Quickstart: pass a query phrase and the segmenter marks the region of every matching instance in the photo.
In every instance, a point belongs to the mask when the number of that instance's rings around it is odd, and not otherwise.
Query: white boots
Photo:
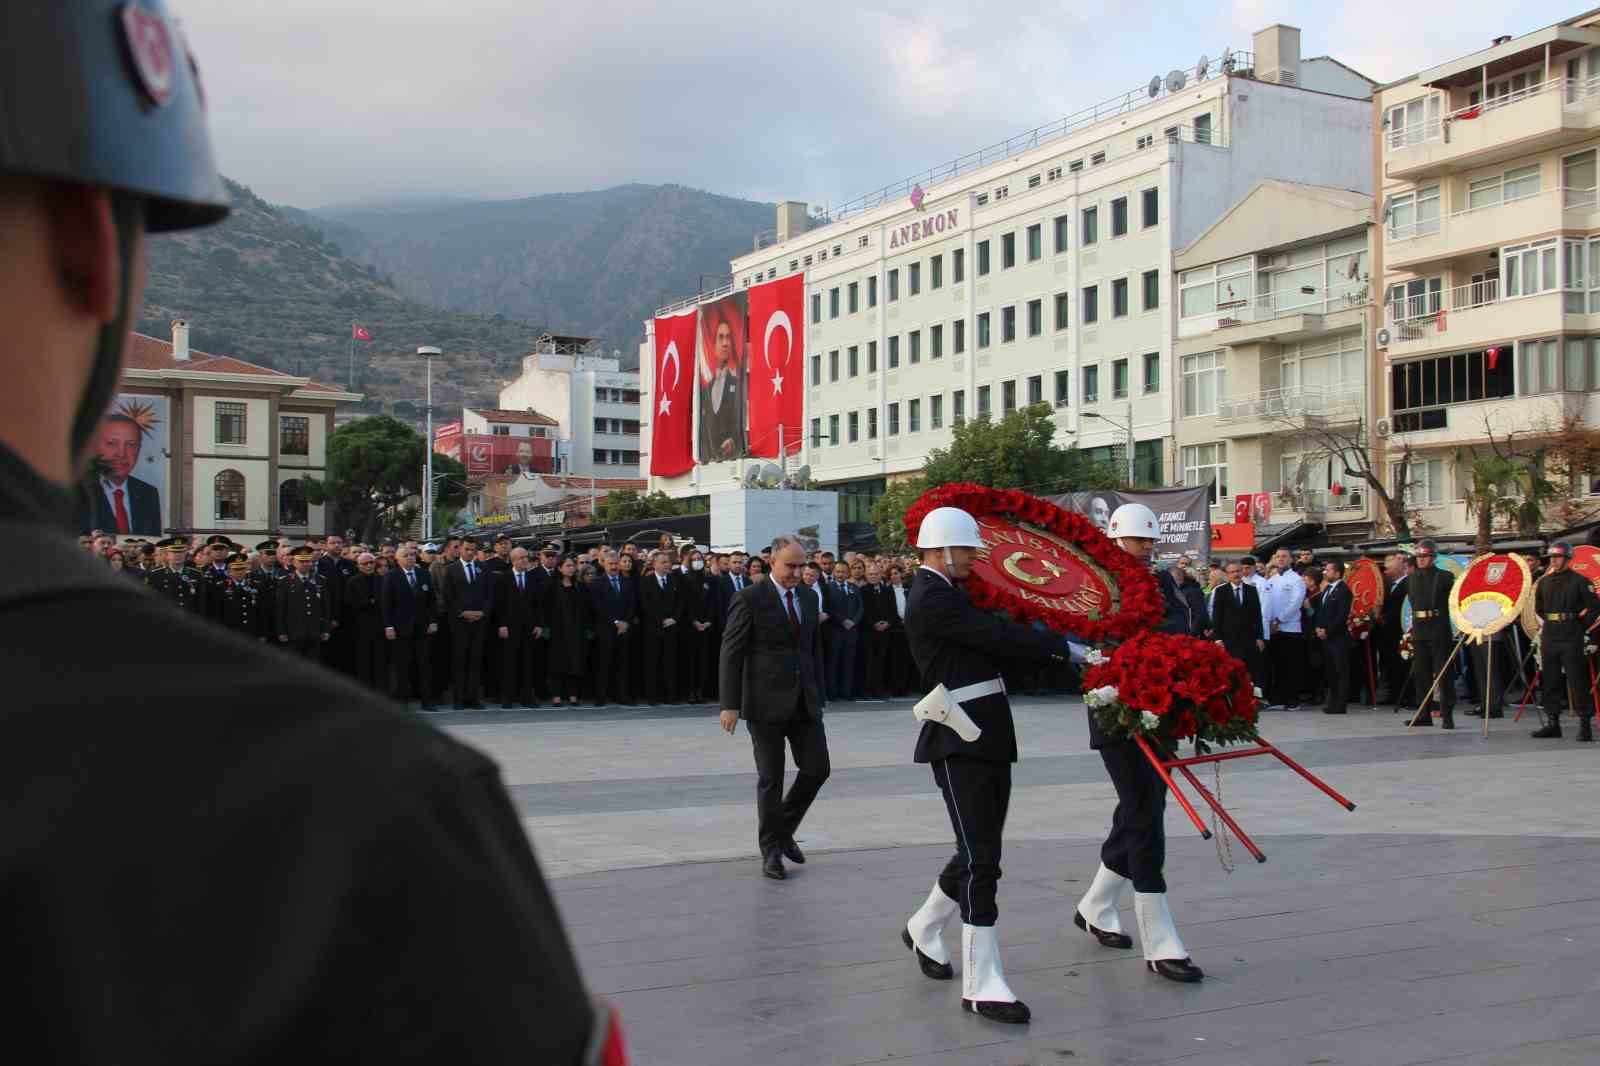
[[[1135,893],[1135,914],[1139,926],[1141,943],[1149,971],[1169,979],[1187,983],[1197,982],[1203,978],[1203,972],[1191,962],[1177,931],[1168,906],[1165,893]]]
[[[1013,994],[1005,980],[995,928],[963,925],[963,1009],[997,1021],[1018,1024],[1027,1023],[1031,1016],[1029,1009]]]
[[[1077,906],[1073,924],[1096,937],[1102,946],[1123,949],[1132,948],[1132,939],[1123,933],[1119,915],[1119,900],[1124,890],[1130,883],[1129,879],[1115,873],[1102,864],[1098,869],[1092,884]]]
[[[949,980],[954,976],[949,953],[942,939],[942,929],[960,911],[958,902],[946,895],[936,881],[926,901],[909,920],[902,934],[903,943],[917,955],[919,965],[924,975],[937,980]]]

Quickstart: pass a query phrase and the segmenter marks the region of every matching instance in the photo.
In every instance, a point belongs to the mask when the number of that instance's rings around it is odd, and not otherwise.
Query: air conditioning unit
[[[1374,425],[1376,436],[1380,438],[1387,438],[1392,433],[1392,424],[1390,419],[1386,417],[1376,419],[1375,426]]]
[[[1375,340],[1377,348],[1386,348],[1390,345],[1392,338],[1392,334],[1390,329],[1386,327],[1379,327],[1375,333]]]

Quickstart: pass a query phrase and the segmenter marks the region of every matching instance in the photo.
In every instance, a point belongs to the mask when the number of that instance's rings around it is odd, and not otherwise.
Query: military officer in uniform
[[[261,607],[262,595],[260,588],[251,578],[249,558],[241,553],[228,556],[226,560],[226,577],[221,586],[214,590],[216,619],[227,629],[249,639],[261,641],[266,640],[265,617]]]
[[[954,975],[941,931],[959,911],[962,923],[963,1009],[1000,1022],[1027,1023],[1032,1015],[1006,983],[995,929],[1002,840],[1011,789],[1011,765],[1018,757],[1015,729],[997,659],[1049,660],[1065,658],[1067,645],[1059,635],[1006,621],[974,606],[959,583],[970,575],[973,561],[985,542],[972,515],[958,508],[935,508],[923,519],[916,542],[923,561],[907,605],[906,631],[910,650],[928,698],[917,706],[942,704],[967,735],[940,720],[925,718],[915,749],[914,761],[928,764],[945,800],[955,838],[956,852],[940,873],[925,903],[910,918],[900,935],[927,977],[946,981]]]
[[[307,545],[294,550],[291,555],[295,572],[279,583],[276,594],[275,617],[278,641],[302,657],[315,660],[319,657],[322,645],[328,641],[331,633],[331,601],[325,580],[312,569],[317,552],[314,547]]]
[[[1449,596],[1454,583],[1454,575],[1436,565],[1436,544],[1429,539],[1418,543],[1415,555],[1416,570],[1407,578],[1407,593],[1412,609],[1412,684],[1420,699],[1431,689],[1437,676],[1436,700],[1441,710],[1441,727],[1454,729],[1454,684],[1447,671],[1444,677],[1438,677],[1449,657],[1454,640],[1449,624]],[[1430,709],[1425,703],[1409,722],[1415,726],[1433,726]]]
[[[203,589],[199,573],[186,565],[188,542],[185,537],[175,536],[159,542],[157,547],[163,554],[165,564],[151,574],[147,584],[159,596],[183,611],[198,614],[203,611]]]
[[[1547,549],[1548,571],[1535,588],[1535,609],[1541,623],[1540,638],[1543,726],[1530,735],[1538,739],[1561,738],[1560,713],[1564,706],[1572,713],[1578,725],[1577,741],[1592,742],[1592,720],[1594,713],[1584,647],[1586,631],[1600,615],[1600,600],[1588,579],[1569,568],[1573,548],[1566,542],[1556,542]]]

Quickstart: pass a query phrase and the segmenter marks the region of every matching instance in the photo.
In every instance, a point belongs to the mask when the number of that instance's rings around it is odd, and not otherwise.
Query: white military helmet
[[[1150,508],[1142,504],[1130,502],[1119,506],[1112,515],[1106,531],[1108,536],[1113,539],[1130,537],[1154,540],[1158,540],[1160,536],[1160,526],[1156,515]]]
[[[954,507],[940,507],[932,510],[925,516],[920,526],[917,539],[917,549],[932,549],[958,547],[981,548],[984,544],[977,522],[968,512]]]

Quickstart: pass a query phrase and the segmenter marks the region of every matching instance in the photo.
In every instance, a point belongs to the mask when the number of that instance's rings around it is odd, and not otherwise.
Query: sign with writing
[[[1526,561],[1520,554],[1485,554],[1471,561],[1451,589],[1449,603],[1451,615],[1459,631],[1476,642],[1517,621],[1532,587],[1532,580]]]
[[[889,248],[893,250],[915,243],[926,238],[952,232],[959,227],[959,208],[952,207],[906,224],[891,228],[889,232]]]
[[[1078,547],[1037,527],[994,515],[977,517],[985,544],[973,564],[974,572],[982,579],[1008,588],[1016,596],[1047,609],[1100,619],[1116,608],[1119,599],[1117,587],[1109,574]]]
[[[1111,490],[1067,493],[1046,498],[1057,505],[1087,515],[1103,532],[1109,523],[1111,513],[1125,502],[1141,503],[1151,508],[1157,515],[1162,533],[1151,561],[1159,563],[1172,563],[1182,554],[1190,554],[1200,565],[1207,563],[1212,553],[1209,490],[1208,485],[1136,491]]]

